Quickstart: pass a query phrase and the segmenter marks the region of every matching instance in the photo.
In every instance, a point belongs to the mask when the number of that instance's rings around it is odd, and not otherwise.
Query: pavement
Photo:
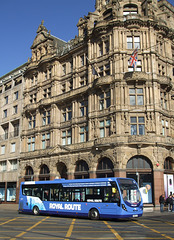
[[[171,215],[171,213],[174,217],[174,213],[173,212],[169,212],[165,209],[163,213],[162,213],[158,210],[148,211],[146,208],[143,213],[143,216],[152,216]],[[2,204],[4,203],[0,204],[0,210],[9,211],[18,211],[18,204]]]

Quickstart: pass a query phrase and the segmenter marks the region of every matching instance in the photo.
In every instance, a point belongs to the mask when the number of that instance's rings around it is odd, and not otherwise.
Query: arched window
[[[40,169],[40,171],[39,180],[43,180],[42,181],[46,180],[50,180],[50,171],[47,165],[43,164]]]
[[[97,178],[108,177],[114,177],[114,167],[112,161],[108,158],[104,157],[106,158],[101,159],[98,164],[97,170],[96,172]]]
[[[126,173],[128,178],[132,178],[136,180],[138,184],[139,185],[143,200],[143,203],[152,203],[153,201],[153,171],[152,164],[149,159],[144,156],[139,155],[131,158],[127,163],[127,169]]]
[[[60,179],[61,178],[63,178],[67,179],[68,178],[67,173],[67,168],[65,164],[61,162],[60,161],[57,165],[57,170],[59,174]]]
[[[84,179],[85,178],[89,178],[89,169],[88,165],[85,161],[81,160],[77,162],[76,165],[75,172],[74,176],[75,174],[75,179],[80,179],[80,178]]]
[[[167,170],[173,170],[173,166],[172,159],[169,157],[165,159],[164,164],[164,169]]]
[[[25,178],[24,176],[25,181],[29,181],[34,180],[34,175],[33,168],[31,166],[27,166],[25,172]]]

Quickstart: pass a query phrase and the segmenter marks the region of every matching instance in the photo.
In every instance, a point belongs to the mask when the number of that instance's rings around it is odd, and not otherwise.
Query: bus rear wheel
[[[34,206],[33,209],[33,214],[35,215],[39,215],[39,210],[38,206]]]
[[[94,208],[90,210],[89,216],[91,220],[98,220],[99,218],[99,213],[97,209]]]

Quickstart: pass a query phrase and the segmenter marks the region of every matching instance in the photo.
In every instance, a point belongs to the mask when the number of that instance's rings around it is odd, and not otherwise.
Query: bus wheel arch
[[[90,209],[89,214],[89,218],[92,220],[98,220],[100,217],[99,211],[95,208],[91,208],[93,209]]]
[[[39,211],[39,207],[35,205],[33,208],[33,214],[35,215],[39,215],[40,209]]]

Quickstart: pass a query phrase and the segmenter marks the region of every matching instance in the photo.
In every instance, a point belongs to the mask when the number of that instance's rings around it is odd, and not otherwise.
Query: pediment
[[[49,155],[51,155],[63,153],[67,153],[71,151],[69,147],[63,146],[58,144],[58,145],[55,146],[49,153]]]
[[[45,36],[47,35],[43,32],[42,32],[38,34],[34,40],[31,48],[34,48],[44,42],[47,41],[48,37],[49,36]]]

